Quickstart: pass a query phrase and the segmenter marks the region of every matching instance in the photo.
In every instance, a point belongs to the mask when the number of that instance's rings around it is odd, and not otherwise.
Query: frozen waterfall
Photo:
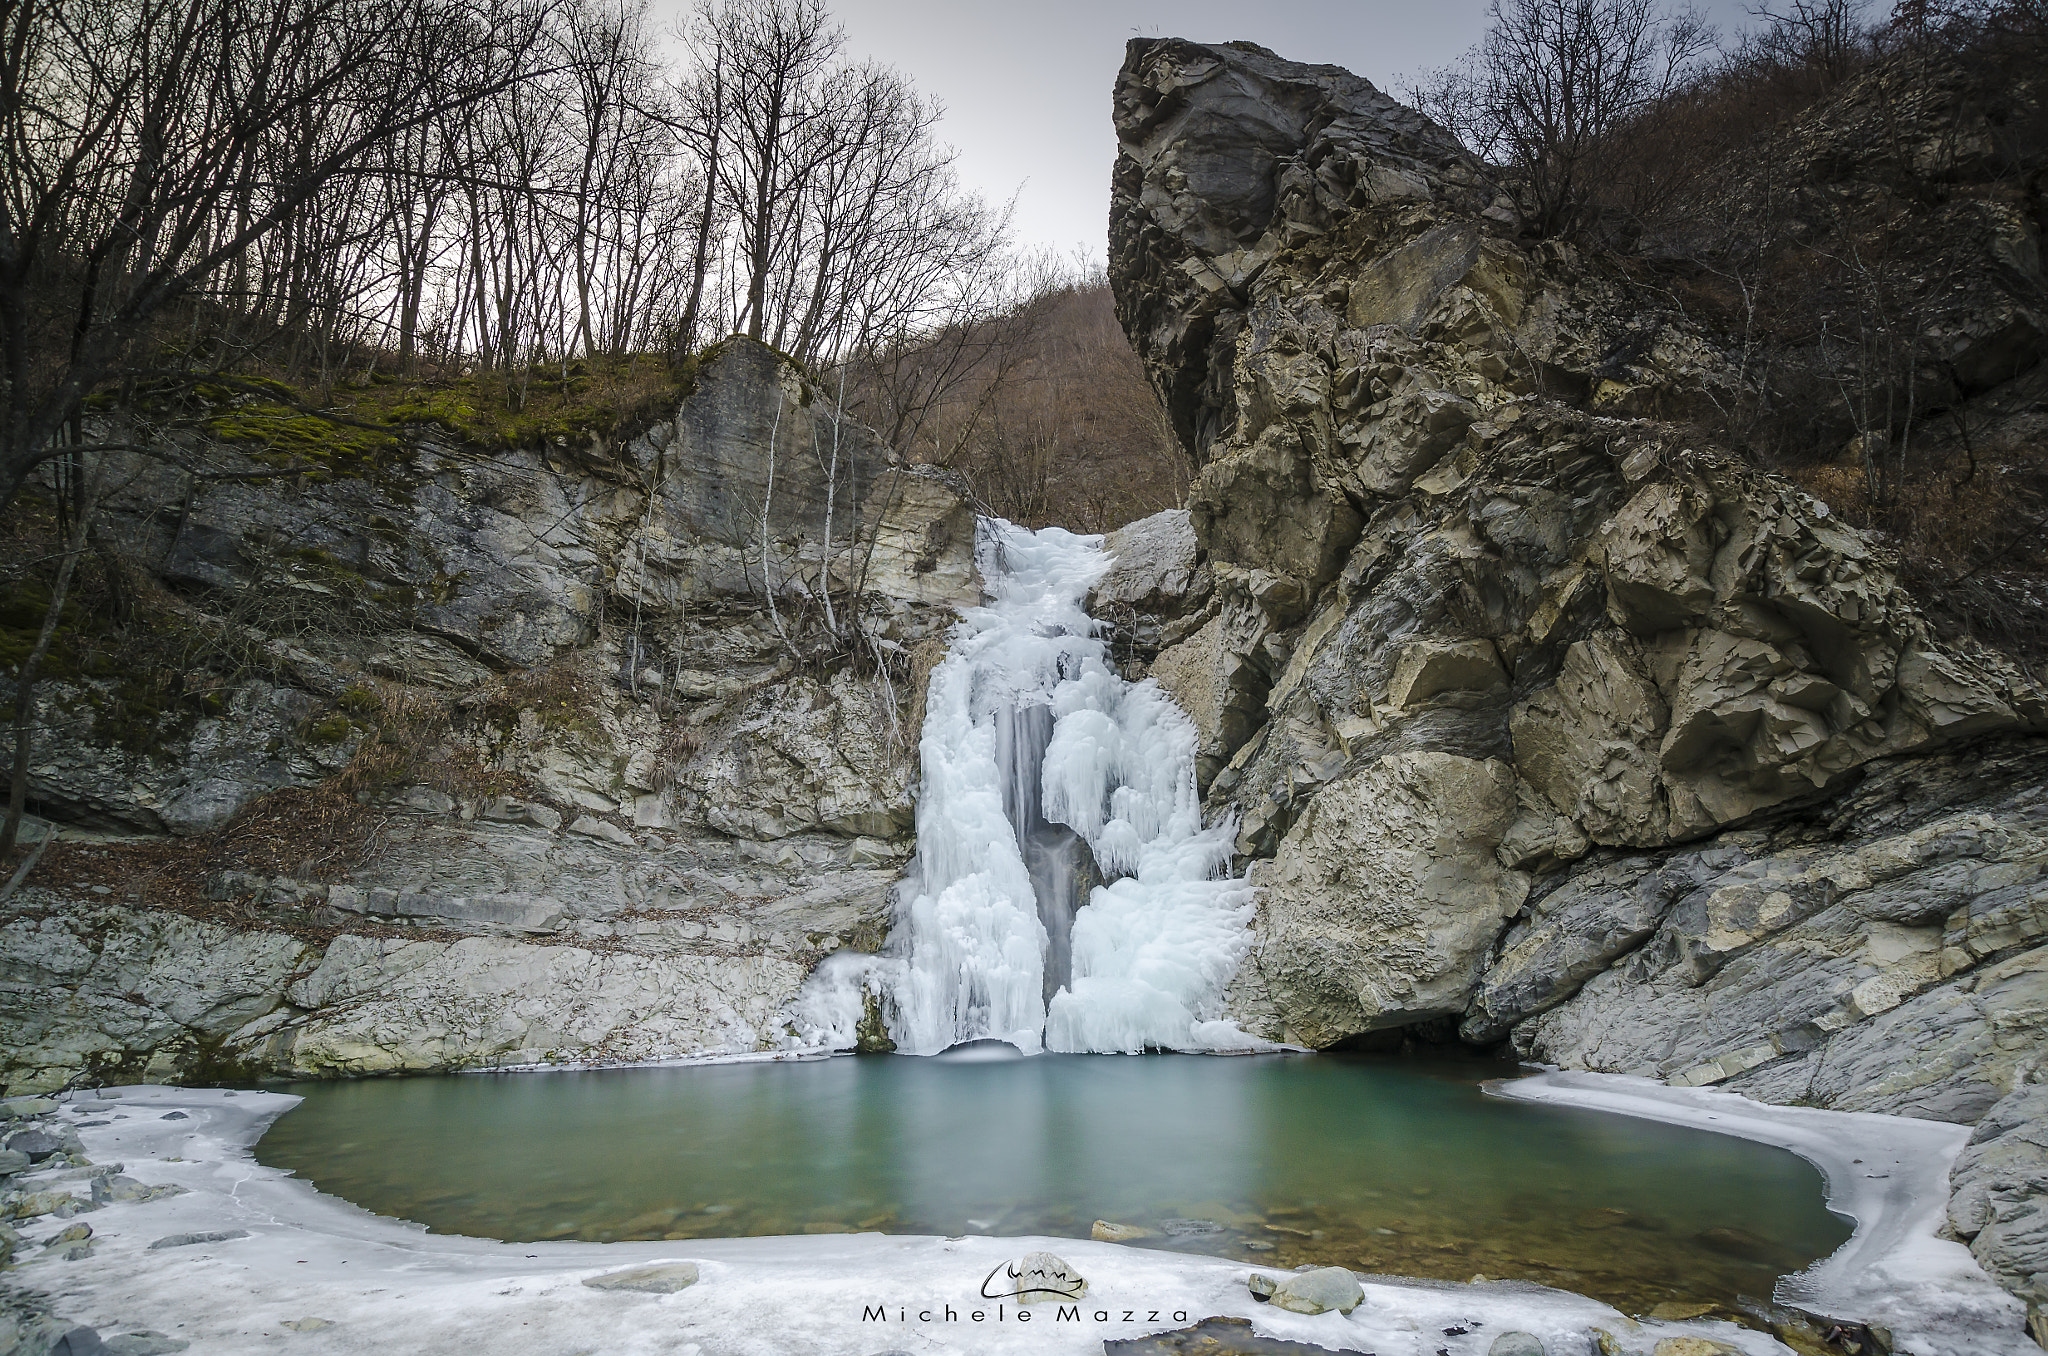
[[[1099,538],[984,519],[979,527],[978,560],[991,600],[967,613],[930,680],[920,747],[923,781],[917,812],[917,852],[888,959],[833,958],[806,988],[804,1026],[841,1045],[858,1017],[863,988],[882,996],[892,1038],[903,1053],[934,1054],[963,1041],[996,1037],[1025,1050],[1122,1052],[1245,1048],[1257,1043],[1219,1016],[1222,994],[1247,948],[1253,889],[1229,871],[1234,825],[1203,828],[1194,772],[1197,735],[1190,720],[1152,680],[1129,684],[1114,671],[1082,600],[1110,563]]]

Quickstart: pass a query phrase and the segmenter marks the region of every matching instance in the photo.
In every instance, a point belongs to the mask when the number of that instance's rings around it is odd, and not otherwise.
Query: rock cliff
[[[1251,45],[1138,39],[1118,80],[1111,241],[1118,311],[1199,470],[1188,513],[1203,575],[1134,628],[1161,643],[1151,670],[1201,725],[1210,810],[1235,813],[1261,888],[1256,944],[1231,993],[1231,1012],[1258,1034],[1323,1047],[1384,1042],[1418,1030],[1573,1067],[1720,1084],[1771,1100],[1972,1120],[2034,1075],[2048,1030],[2048,691],[2001,651],[1938,638],[1882,545],[1835,519],[1822,501],[1716,446],[1684,414],[1745,380],[1726,343],[1594,251],[1521,237],[1516,209],[1449,135],[1345,71],[1290,63]],[[2004,320],[2040,324],[2039,269],[2006,272]],[[1992,384],[2026,378],[2001,359]]]
[[[904,466],[771,349],[736,338],[700,358],[691,390],[633,437],[487,451],[427,429],[402,465],[295,481],[160,483],[142,466],[110,507],[109,532],[150,588],[159,636],[193,635],[188,664],[216,672],[202,702],[137,702],[133,674],[70,670],[52,697],[31,807],[78,830],[0,911],[0,1084],[15,1094],[84,1081],[270,1074],[335,1075],[773,1048],[789,1039],[778,1017],[816,960],[844,944],[873,949],[888,928],[891,884],[910,851],[919,683],[958,604],[979,602],[972,509],[944,480]],[[361,862],[329,861],[321,786],[365,800],[373,832]],[[278,869],[235,870],[223,846],[256,816]],[[824,621],[826,574],[839,612]],[[148,834],[190,837],[181,851]]]

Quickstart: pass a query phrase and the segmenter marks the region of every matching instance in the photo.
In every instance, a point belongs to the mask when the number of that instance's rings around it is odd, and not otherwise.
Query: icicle
[[[932,1054],[965,1040],[998,1038],[1027,1051],[1242,1048],[1250,1039],[1219,1018],[1222,994],[1247,946],[1252,889],[1228,874],[1234,825],[1203,828],[1194,780],[1195,730],[1156,683],[1126,684],[1112,668],[1081,601],[1110,563],[1097,538],[1051,528],[1033,534],[1000,520],[982,520],[977,555],[992,601],[968,613],[931,678],[920,748],[924,781],[917,814],[918,858],[898,934],[904,955],[883,982],[893,982],[892,1036],[905,1053]],[[1108,883],[1075,911],[1083,842]]]

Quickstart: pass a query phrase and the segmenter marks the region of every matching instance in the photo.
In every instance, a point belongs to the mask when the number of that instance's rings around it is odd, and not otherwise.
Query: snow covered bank
[[[1779,1299],[1811,1310],[1888,1327],[1903,1350],[1922,1356],[1983,1356],[2040,1351],[2024,1334],[2024,1306],[1987,1276],[1965,1246],[1936,1236],[1946,1219],[1949,1168],[1970,1137],[1971,1127],[1906,1117],[1776,1106],[1705,1088],[1676,1088],[1643,1078],[1557,1071],[1490,1084],[1487,1090],[1503,1097],[1597,1110],[1707,1129],[1784,1147],[1813,1163],[1825,1176],[1828,1206],[1856,1221],[1855,1234],[1833,1254],[1779,1285]]]
[[[686,1353],[692,1356],[872,1355],[881,1351],[1099,1354],[1102,1340],[1168,1330],[1217,1314],[1250,1317],[1260,1333],[1384,1356],[1481,1356],[1504,1330],[1534,1333],[1554,1356],[1581,1356],[1595,1327],[1612,1334],[1622,1351],[1646,1355],[1661,1337],[1707,1335],[1750,1356],[1786,1350],[1769,1337],[1721,1323],[1636,1323],[1595,1300],[1519,1283],[1465,1284],[1371,1282],[1354,1314],[1296,1315],[1253,1302],[1244,1282],[1255,1268],[1237,1262],[1072,1239],[856,1235],[615,1244],[512,1244],[437,1235],[365,1212],[253,1161],[248,1146],[297,1099],[283,1094],[138,1087],[116,1090],[111,1109],[64,1113],[78,1131],[95,1163],[121,1162],[136,1179],[185,1186],[189,1193],[145,1204],[116,1204],[78,1217],[94,1227],[95,1251],[74,1261],[29,1245],[33,1259],[7,1279],[47,1294],[55,1310],[108,1336],[147,1328],[188,1342],[195,1356],[302,1350],[311,1353],[488,1351],[506,1356],[562,1356],[567,1352]],[[1001,1265],[1039,1248],[1060,1254],[1089,1280],[1073,1309],[1038,1304],[1023,1321],[1008,1303],[981,1298],[985,1278]],[[591,1289],[583,1280],[622,1268],[669,1260],[695,1262],[702,1279],[672,1295]],[[158,1239],[239,1231],[247,1236],[152,1249]],[[37,1241],[74,1222],[44,1217],[24,1229]],[[1970,1353],[2021,1352],[1980,1334]]]

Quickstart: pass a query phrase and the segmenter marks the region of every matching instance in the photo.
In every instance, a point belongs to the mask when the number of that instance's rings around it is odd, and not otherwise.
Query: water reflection
[[[296,1086],[308,1100],[259,1142],[258,1157],[371,1209],[447,1231],[505,1238],[674,1238],[876,1229],[889,1232],[1086,1235],[1097,1218],[1151,1231],[1145,1243],[1290,1265],[1312,1262],[1449,1278],[1524,1276],[1645,1308],[1663,1298],[1718,1299],[1769,1292],[1772,1278],[1833,1250],[1849,1229],[1822,1207],[1819,1174],[1789,1153],[1693,1129],[1482,1097],[1474,1076],[1497,1066],[1427,1067],[1345,1056],[1235,1058],[1050,1056],[996,1059],[974,1050],[948,1059],[850,1058],[806,1063],[390,1080]]]

